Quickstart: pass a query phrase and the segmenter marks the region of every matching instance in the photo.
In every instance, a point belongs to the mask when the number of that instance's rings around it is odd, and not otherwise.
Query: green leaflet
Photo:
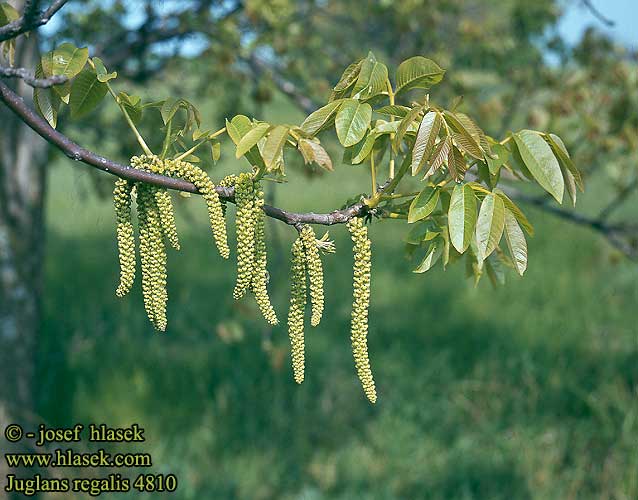
[[[236,157],[238,159],[245,155],[250,150],[257,145],[257,144],[270,128],[270,124],[263,122],[256,125],[243,136],[237,144]]]
[[[397,129],[393,144],[393,148],[396,152],[400,150],[401,144],[406,133],[408,129],[413,122],[418,116],[421,111],[423,110],[423,106],[417,106],[412,108],[401,121]]]
[[[71,108],[71,117],[77,118],[85,115],[94,109],[106,94],[108,90],[106,84],[99,81],[95,73],[91,70],[85,69],[74,79],[72,83],[69,103]]]
[[[400,117],[405,117],[407,113],[412,109],[406,106],[396,105],[387,105],[374,110],[376,113],[393,116]]]
[[[472,189],[468,184],[458,184],[454,189],[452,193],[448,215],[448,221],[450,240],[455,249],[462,254],[468,247],[474,236],[474,231],[477,218],[477,207],[476,198]]]
[[[52,89],[40,88],[35,87],[33,90],[33,99],[35,108],[38,112],[49,124],[52,128],[56,128],[58,113],[61,102],[59,95]],[[38,63],[35,70],[35,78],[44,78],[45,76],[42,69],[41,63]]]
[[[420,172],[432,153],[436,139],[438,135],[441,125],[441,119],[438,113],[431,111],[425,114],[422,120],[417,133],[414,146],[412,152],[412,156],[411,171],[413,176]]]
[[[408,217],[408,223],[413,223],[418,221],[427,217],[435,210],[439,200],[440,192],[438,188],[427,186],[415,197],[410,206]]]
[[[104,83],[108,81],[117,77],[117,72],[113,72],[109,73],[105,66],[100,58],[94,57],[92,61],[95,67],[97,78],[100,82]]]
[[[400,64],[397,71],[396,94],[415,88],[421,88],[426,89],[438,83],[442,80],[445,71],[441,68],[433,61],[421,56],[416,56],[406,60]]]
[[[333,165],[330,157],[321,144],[305,138],[300,138],[298,142],[298,148],[304,159],[305,164],[313,162],[328,171],[333,171]]]
[[[353,165],[362,163],[370,154],[372,152],[377,136],[377,134],[371,131],[363,142],[360,148],[352,158],[351,162]]]
[[[377,61],[373,53],[369,52],[368,56],[363,61],[351,96],[360,99],[369,99],[387,90],[388,73],[387,68],[384,64]]]
[[[345,100],[343,99],[337,99],[320,108],[312,113],[305,119],[300,128],[309,135],[313,136],[325,128],[329,127],[338,109]]]
[[[419,265],[413,271],[413,273],[422,273],[426,272],[432,268],[443,254],[443,243],[440,238],[433,241],[427,251],[425,256]]]
[[[504,229],[505,237],[509,251],[511,255],[514,266],[519,275],[523,275],[527,266],[527,243],[523,232],[520,227],[514,214],[509,209],[505,208],[504,215]]]
[[[555,198],[558,203],[562,203],[564,188],[564,179],[559,164],[550,147],[544,139],[536,132],[529,130],[523,130],[513,135],[518,150],[525,165],[533,176],[542,187]]]
[[[505,208],[503,200],[499,197],[493,194],[489,194],[483,199],[477,220],[476,231],[477,244],[479,249],[479,254],[485,259],[494,251],[499,244],[503,233],[504,227]]]
[[[271,130],[267,138],[263,149],[262,154],[266,168],[269,170],[273,167],[276,161],[281,155],[288,136],[289,128],[283,125],[278,125]]]
[[[498,195],[503,201],[506,209],[508,209],[515,217],[518,222],[529,236],[534,236],[534,229],[530,222],[518,206],[500,189],[494,189],[494,194]]]
[[[335,127],[338,138],[340,142],[344,147],[348,147],[358,143],[364,136],[370,124],[372,109],[370,105],[366,103],[362,103],[355,99],[347,99],[341,105],[335,119]]]

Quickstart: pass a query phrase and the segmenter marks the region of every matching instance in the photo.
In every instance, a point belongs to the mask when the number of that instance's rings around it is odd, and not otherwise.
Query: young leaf
[[[456,114],[446,110],[443,113],[446,121],[449,125],[456,133],[452,133],[452,138],[457,146],[466,153],[476,159],[483,159],[483,153],[478,144],[470,132]]]
[[[387,105],[380,108],[374,110],[376,113],[393,116],[400,117],[405,117],[408,112],[410,112],[411,108],[405,106],[397,105]]]
[[[272,129],[267,138],[262,152],[262,156],[267,170],[270,170],[274,165],[275,160],[280,157],[288,135],[289,128],[283,125],[278,125]]]
[[[388,73],[387,68],[384,64],[377,61],[373,53],[369,52],[368,56],[364,59],[356,82],[352,92],[352,97],[363,99],[369,99],[387,90],[387,86]]]
[[[216,164],[219,160],[221,156],[221,143],[217,141],[213,142],[210,142],[211,152],[211,156],[214,164]]]
[[[304,159],[305,164],[313,162],[328,171],[333,171],[333,165],[330,157],[323,147],[317,142],[305,138],[301,138],[298,142],[298,148]]]
[[[477,243],[483,259],[487,258],[496,248],[499,244],[503,233],[504,227],[505,207],[501,198],[493,194],[489,194],[484,199],[481,205],[477,221],[476,232]]]
[[[441,119],[438,113],[431,111],[426,113],[422,120],[417,133],[414,146],[412,152],[412,156],[411,171],[413,176],[420,172],[432,153],[433,148],[441,126]]]
[[[412,108],[401,121],[397,129],[393,144],[393,148],[395,152],[399,150],[404,137],[407,131],[410,126],[418,116],[421,111],[423,110],[423,106],[417,106]]]
[[[413,200],[409,208],[408,223],[413,223],[418,221],[427,217],[435,210],[438,203],[440,192],[438,188],[427,186]]]
[[[534,229],[530,222],[521,210],[503,191],[498,188],[494,189],[494,193],[501,198],[504,204],[505,208],[509,210],[515,217],[518,222],[529,236],[534,236]]]
[[[451,142],[449,137],[446,137],[437,144],[431,157],[430,166],[424,177],[424,179],[431,175],[439,169],[440,169],[444,162],[448,161],[448,157],[450,150]]]
[[[448,222],[450,238],[452,244],[459,253],[463,253],[468,247],[474,236],[474,231],[477,218],[477,211],[476,198],[471,187],[466,184],[458,184],[453,190],[448,213]]]
[[[100,82],[104,83],[108,81],[117,77],[117,72],[113,72],[109,73],[105,66],[100,58],[94,57],[92,61],[95,67],[97,78]]]
[[[122,104],[129,116],[135,124],[139,123],[141,121],[143,110],[141,103],[141,98],[135,95],[131,96],[124,92],[119,92],[117,96],[118,101]]]
[[[335,86],[333,90],[336,92],[341,92],[345,91],[349,88],[356,82],[360,72],[364,60],[363,59],[355,63],[350,64],[343,73],[339,81]]]
[[[456,182],[462,181],[464,177],[468,167],[462,154],[456,146],[452,146],[449,148],[448,159],[448,168],[453,178]]]
[[[344,101],[342,98],[329,103],[310,114],[301,125],[301,129],[310,136],[313,136],[325,128],[329,127],[338,109]]]
[[[77,118],[85,115],[94,109],[107,93],[107,86],[98,80],[95,73],[91,70],[85,69],[73,80],[71,88],[70,98],[71,116]]]
[[[363,143],[356,154],[352,158],[351,163],[354,165],[362,163],[365,159],[369,156],[373,149],[377,135],[373,130],[367,136]],[[356,145],[354,147],[356,150]]]
[[[358,143],[364,136],[370,124],[372,109],[370,105],[366,103],[362,103],[355,99],[347,99],[341,105],[335,119],[335,127],[339,141],[344,147],[348,147]]]
[[[70,79],[79,74],[84,68],[88,59],[88,48],[78,48],[70,43],[63,43],[55,49],[47,53],[42,56],[42,68],[45,75],[48,76],[60,75],[68,77]]]
[[[504,217],[504,227],[505,237],[515,268],[519,275],[523,275],[527,266],[527,245],[524,234],[519,225],[516,217],[509,209],[505,208]]]
[[[502,145],[497,143],[492,146],[491,149],[492,156],[486,155],[485,159],[486,159],[490,174],[493,175],[497,175],[499,172],[501,167],[507,160],[509,156],[508,150]]]
[[[584,184],[580,173],[569,156],[567,149],[559,136],[550,133],[546,136],[553,151],[560,164],[562,169],[570,172],[576,185],[582,193],[584,190]]]
[[[513,135],[520,154],[523,161],[533,176],[541,186],[555,198],[558,203],[562,203],[564,188],[564,181],[559,164],[550,147],[544,139],[536,132],[529,130],[523,130]]]
[[[167,98],[162,105],[160,109],[160,113],[165,126],[173,117],[178,110],[181,104],[181,99],[173,98]]]
[[[442,80],[445,71],[441,68],[433,61],[424,57],[419,56],[415,56],[401,63],[398,68],[397,73],[397,81],[395,94],[415,88],[421,88],[426,89],[438,83]]]
[[[258,124],[244,135],[238,143],[236,153],[236,158],[240,158],[246,154],[249,150],[253,148],[268,131],[270,128],[270,124],[263,122]]]
[[[249,118],[244,115],[238,115],[233,117],[231,121],[226,120],[226,128],[229,136],[236,146],[242,139],[242,138],[254,128],[254,124]],[[253,147],[244,155],[251,165],[261,167],[265,165],[257,147]]]

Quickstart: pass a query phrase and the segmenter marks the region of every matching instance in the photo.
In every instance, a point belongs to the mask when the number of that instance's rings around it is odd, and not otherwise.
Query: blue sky
[[[600,21],[585,7],[579,1],[571,3],[561,20],[559,26],[559,31],[568,43],[572,44],[578,41],[582,33],[587,27],[592,26],[608,34],[616,41],[634,50],[638,50],[638,0],[589,0],[592,5],[607,18],[615,22],[614,27],[607,27]]]

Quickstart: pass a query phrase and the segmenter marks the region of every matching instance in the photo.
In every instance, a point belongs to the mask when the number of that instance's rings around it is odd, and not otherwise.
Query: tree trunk
[[[44,221],[43,215],[45,192],[44,156],[46,148],[43,142],[8,110],[0,108],[0,122],[2,126],[0,137],[0,444],[0,491],[4,492],[7,474],[20,472],[9,470],[3,455],[6,451],[31,449],[25,442],[12,445],[5,439],[4,430],[7,424],[15,423],[34,431],[36,409],[34,396],[35,353],[41,321],[41,302],[43,282]],[[18,42],[17,64],[33,69],[38,54],[36,37],[33,33],[28,39],[22,38]],[[19,82],[15,87],[25,99],[30,100],[31,90]]]

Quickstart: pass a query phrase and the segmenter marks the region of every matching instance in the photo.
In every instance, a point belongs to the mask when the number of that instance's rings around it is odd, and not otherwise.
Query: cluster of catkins
[[[167,296],[166,285],[167,243],[178,251],[180,247],[171,197],[165,188],[118,179],[113,193],[116,217],[120,268],[120,282],[116,293],[120,298],[129,292],[135,279],[136,261],[134,228],[132,220],[132,199],[136,197],[143,297],[147,315],[157,330],[164,331],[167,325],[166,312]],[[265,231],[264,192],[249,172],[226,176],[219,186],[234,187],[237,210],[236,221],[237,243],[237,277],[233,295],[237,301],[251,291],[265,319],[273,326],[279,323],[267,291],[268,276]],[[324,308],[324,279],[320,251],[334,252],[333,244],[327,240],[328,234],[318,241],[311,226],[299,226],[299,235],[292,247],[291,286],[290,306],[288,314],[288,329],[291,345],[294,378],[297,383],[303,382],[305,361],[304,328],[305,307],[309,290],[311,306],[311,326],[319,326]],[[368,312],[370,297],[371,244],[367,236],[367,229],[360,218],[353,218],[347,225],[354,243],[354,270],[351,339],[356,368],[367,398],[374,403],[377,399],[367,351]],[[222,257],[228,258],[230,254],[225,225],[226,203],[219,196],[212,181],[204,171],[187,162],[150,156],[141,156],[130,159],[133,168],[190,181],[196,186],[206,202],[213,236]]]
[[[252,175],[247,173],[242,173],[237,176],[230,176],[224,179],[223,185],[235,186],[235,200],[237,208],[236,221],[237,245],[237,277],[233,295],[236,300],[243,298],[248,290],[252,291],[264,318],[272,325],[278,325],[278,320],[267,291],[267,285],[269,277],[267,269],[267,256],[265,234],[265,215],[263,211],[264,201],[264,194],[259,183],[254,182]]]
[[[165,331],[167,325],[166,312],[166,305],[168,297],[166,289],[166,242],[179,251],[180,246],[175,223],[175,217],[171,197],[166,189],[143,183],[135,183],[120,178],[116,182],[113,195],[117,222],[117,235],[120,265],[120,283],[116,291],[117,296],[122,297],[129,292],[134,282],[136,265],[135,244],[131,207],[132,196],[136,195],[143,298],[147,316],[157,330]],[[224,258],[228,258],[230,253],[221,202],[214,185],[205,172],[189,163],[177,160],[161,159],[155,156],[140,156],[131,158],[131,167],[138,169],[183,179],[190,181],[199,189],[207,205],[213,235],[220,253]]]
[[[307,298],[306,275],[308,278],[312,310],[311,315],[311,326],[318,326],[322,317],[324,306],[324,293],[323,270],[317,242],[314,231],[310,226],[304,225],[299,232],[299,236],[292,245],[291,288],[290,306],[288,317],[288,329],[291,345],[293,372],[295,381],[300,384],[304,379],[305,352],[304,333],[304,315]]]

